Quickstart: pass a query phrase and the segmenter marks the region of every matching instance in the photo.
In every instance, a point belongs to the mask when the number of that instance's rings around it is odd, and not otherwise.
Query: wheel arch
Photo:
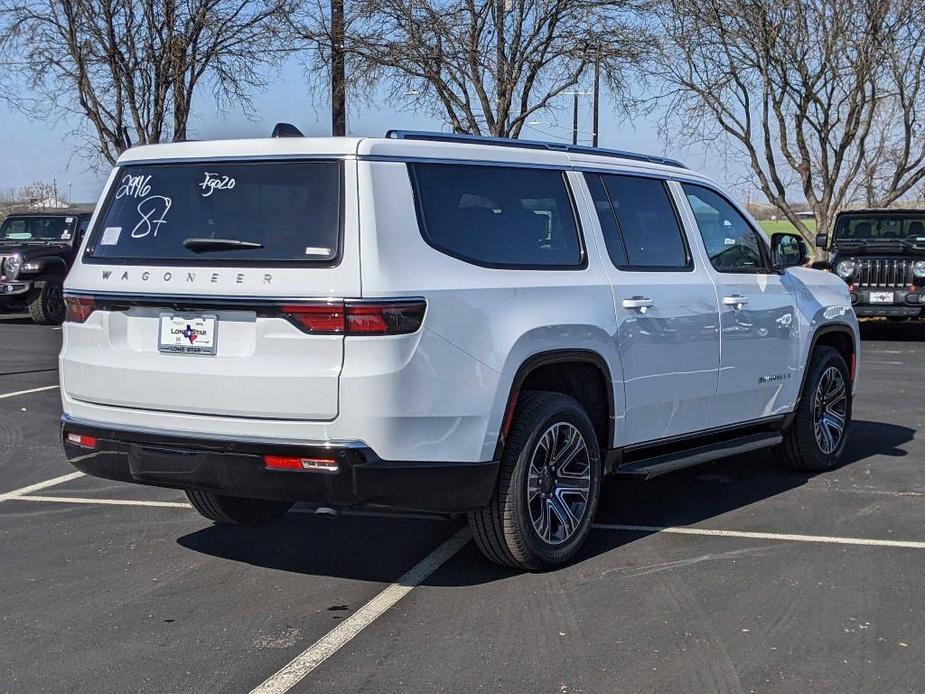
[[[855,332],[848,323],[837,323],[820,326],[813,334],[806,356],[797,402],[803,397],[809,372],[809,364],[816,349],[821,346],[829,346],[834,348],[842,355],[849,367],[849,375],[853,386],[856,374],[857,356],[858,351]]]
[[[517,369],[508,394],[493,459],[499,460],[503,453],[505,444],[521,393],[532,389],[564,393],[578,400],[586,409],[598,436],[602,459],[607,460],[607,452],[614,440],[615,412],[614,386],[610,367],[602,355],[595,351],[584,349],[555,349],[534,354],[525,359]],[[568,380],[570,376],[581,375],[582,371],[588,374],[596,372],[596,379],[592,382]]]

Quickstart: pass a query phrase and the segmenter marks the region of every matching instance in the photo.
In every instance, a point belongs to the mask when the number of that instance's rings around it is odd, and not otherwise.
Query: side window
[[[685,270],[693,267],[682,230],[664,182],[658,179],[620,175],[606,175],[586,174],[604,234],[609,255],[617,268],[633,270]]]
[[[593,173],[585,173],[584,177],[590,191],[602,230],[608,253],[613,264],[617,267],[626,267],[628,263],[622,237],[610,199],[604,187],[601,175]]]
[[[555,170],[491,166],[414,163],[408,165],[416,200],[422,235],[430,245],[447,254],[470,263],[491,267],[567,269],[584,268],[585,260],[571,198],[563,172]]]
[[[765,244],[748,222],[731,204],[714,191],[700,186],[689,184],[682,185],[695,217],[709,257],[714,268],[722,272],[756,272],[763,271],[768,267]]]

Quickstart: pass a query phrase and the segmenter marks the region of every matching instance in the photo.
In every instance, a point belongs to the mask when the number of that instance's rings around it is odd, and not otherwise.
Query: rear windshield
[[[925,213],[878,213],[876,214],[845,214],[838,217],[836,224],[834,235],[836,239],[846,241],[859,240],[878,241],[906,240],[920,243],[925,242]]]
[[[208,162],[127,166],[120,168],[105,210],[88,246],[87,259],[211,264],[334,263],[339,251],[342,205],[342,182],[341,163],[332,161],[244,163]]]
[[[7,218],[0,227],[0,242],[27,242],[66,241],[71,238],[71,229],[74,219],[73,217],[25,217],[21,218]]]

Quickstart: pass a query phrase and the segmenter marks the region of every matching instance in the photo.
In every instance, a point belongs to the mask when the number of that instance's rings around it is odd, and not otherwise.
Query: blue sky
[[[93,171],[78,154],[70,134],[77,121],[52,123],[32,120],[28,116],[0,105],[0,190],[20,187],[34,181],[55,181],[64,195],[70,183],[71,199],[80,202],[94,201],[100,194],[106,171]],[[307,135],[329,135],[329,114],[322,95],[312,99],[301,64],[291,62],[285,66],[266,89],[254,95],[255,113],[249,119],[239,109],[220,113],[206,89],[199,93],[190,124],[191,136],[198,139],[257,137],[268,136],[277,121],[293,122]],[[658,132],[658,114],[630,122],[615,115],[605,93],[602,98],[600,146],[675,156],[730,187],[741,179],[740,167],[727,168],[723,159],[697,148],[679,149],[676,143],[664,143]],[[348,105],[348,128],[351,135],[381,135],[390,128],[441,130],[441,121],[429,115],[402,110],[395,105]],[[563,97],[561,107],[554,112],[538,115],[536,119],[545,125],[524,129],[523,138],[568,140],[571,136],[571,97]],[[591,130],[590,98],[582,97],[580,130]],[[739,184],[736,193],[744,199],[748,192]]]

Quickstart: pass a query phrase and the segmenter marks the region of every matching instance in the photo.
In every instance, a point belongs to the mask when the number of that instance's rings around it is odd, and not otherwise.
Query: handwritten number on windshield
[[[165,196],[153,195],[141,201],[137,207],[141,219],[131,232],[131,238],[143,238],[150,234],[155,238],[161,225],[165,224],[165,218],[172,204],[171,198]]]

